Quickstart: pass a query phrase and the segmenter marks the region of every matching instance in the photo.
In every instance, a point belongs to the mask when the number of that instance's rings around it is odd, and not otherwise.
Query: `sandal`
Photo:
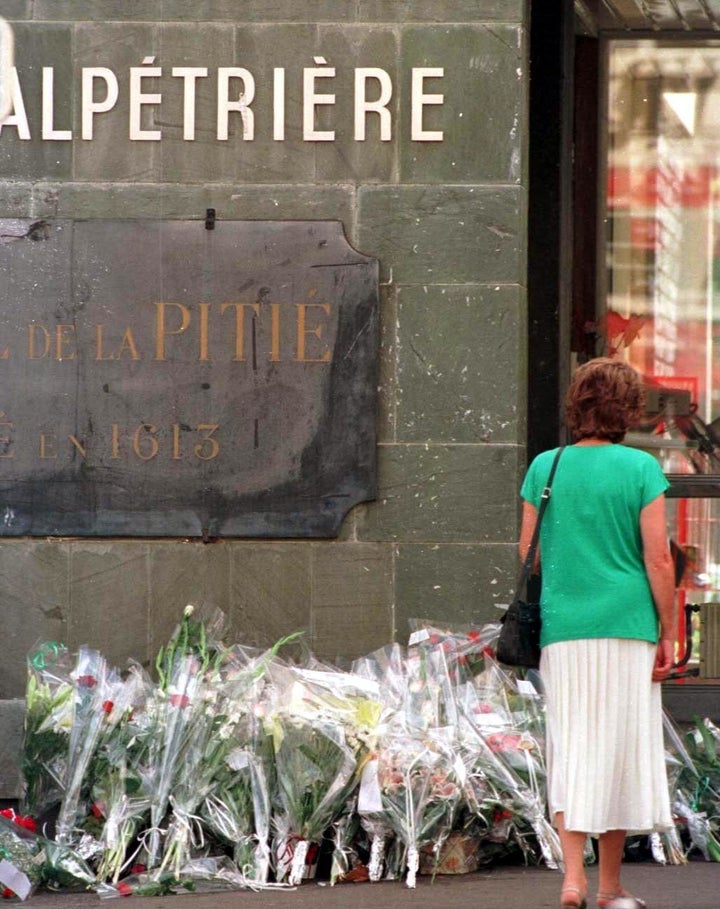
[[[646,909],[646,902],[632,895],[623,889],[615,894],[599,892],[597,894],[597,906],[601,909]]]
[[[560,904],[561,909],[586,909],[587,905],[586,899],[582,892],[579,888],[572,886],[562,887],[560,894],[561,897]],[[574,894],[576,898],[566,899],[563,895],[566,894]]]

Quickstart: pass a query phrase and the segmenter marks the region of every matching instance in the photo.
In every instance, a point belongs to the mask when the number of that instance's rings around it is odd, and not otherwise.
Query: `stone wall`
[[[120,665],[129,657],[147,662],[168,635],[187,602],[213,604],[225,610],[237,639],[262,645],[304,628],[310,648],[321,657],[348,659],[407,636],[409,618],[426,617],[450,621],[489,621],[509,598],[516,572],[517,489],[525,458],[525,270],[527,183],[527,26],[524,0],[167,0],[3,0],[2,11],[16,33],[16,61],[34,134],[28,142],[10,125],[0,134],[0,218],[195,219],[214,207],[219,219],[340,219],[354,247],[380,260],[382,329],[377,501],[353,509],[337,541],[226,540],[209,544],[182,540],[0,539],[0,599],[4,644],[0,670],[0,699],[23,696],[25,655],[38,639],[96,646]],[[245,66],[257,75],[257,110],[268,104],[271,67],[287,68],[286,140],[277,142],[259,116],[252,144],[236,134],[218,143],[204,87],[198,89],[197,138],[189,144],[172,112],[180,102],[167,95],[156,125],[164,130],[162,142],[129,141],[125,100],[97,124],[92,141],[81,140],[78,104],[68,86],[79,84],[80,67],[105,65],[124,73],[152,55],[157,66]],[[380,66],[393,76],[393,140],[353,140],[350,72],[354,66]],[[309,142],[302,138],[298,74],[318,55],[337,68],[334,142]],[[444,105],[426,116],[445,135],[442,142],[412,142],[409,135],[409,73],[413,66],[443,66]],[[74,130],[71,141],[41,141],[39,123],[41,66],[55,67],[55,124]]]

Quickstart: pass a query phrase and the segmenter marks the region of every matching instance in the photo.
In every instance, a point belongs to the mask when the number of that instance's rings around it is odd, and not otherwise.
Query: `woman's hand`
[[[672,668],[674,660],[674,640],[667,638],[661,638],[658,642],[652,676],[652,680],[656,682],[663,681],[668,675]]]

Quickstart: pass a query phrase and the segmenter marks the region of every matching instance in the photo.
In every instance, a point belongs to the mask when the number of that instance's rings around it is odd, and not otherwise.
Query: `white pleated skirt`
[[[563,812],[566,829],[594,835],[610,830],[622,830],[637,834],[673,828],[665,762],[660,683],[651,682],[656,646],[644,641],[610,638],[561,642],[543,647],[540,669],[547,705],[547,745],[548,805],[551,819],[558,812]]]

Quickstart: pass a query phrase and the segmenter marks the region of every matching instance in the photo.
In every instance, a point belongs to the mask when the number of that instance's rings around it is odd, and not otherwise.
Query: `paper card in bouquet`
[[[3,858],[0,862],[0,885],[11,891],[23,901],[31,894],[33,887],[29,878],[20,870],[10,862]]]
[[[378,775],[379,765],[378,760],[376,758],[366,761],[362,771],[359,790],[358,803],[358,811],[362,814],[382,813],[383,809],[382,796]]]

